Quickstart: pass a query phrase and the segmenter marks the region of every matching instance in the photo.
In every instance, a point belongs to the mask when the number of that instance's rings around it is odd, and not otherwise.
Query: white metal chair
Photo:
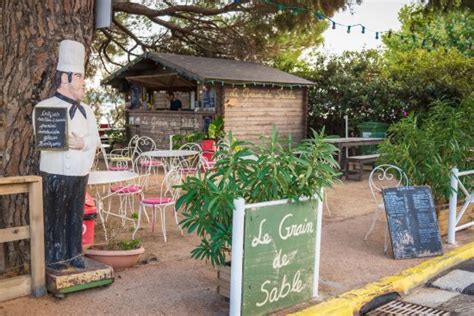
[[[103,160],[105,165],[105,170],[109,170],[108,156],[102,143],[101,146],[97,149],[96,154],[93,165],[92,170],[98,170],[100,169],[99,164],[100,164],[100,160]]]
[[[134,180],[132,184],[128,183],[116,185],[110,187],[110,191],[120,198],[120,204],[118,212],[121,216],[126,217],[128,213],[133,214],[134,210],[135,198],[138,195],[141,201],[144,197],[144,189],[147,187],[150,175],[151,175],[151,158],[145,155],[141,154],[135,160],[133,164],[134,170],[139,176]],[[145,212],[146,217],[149,222],[148,214]],[[125,223],[125,219],[122,222],[123,226]],[[110,211],[110,203],[109,205],[109,213]]]
[[[408,186],[408,179],[403,170],[396,166],[387,164],[383,164],[378,166],[372,170],[369,176],[369,187],[374,201],[376,205],[371,225],[363,240],[367,240],[369,235],[371,234],[374,229],[379,213],[383,213],[384,207],[382,192],[383,189],[404,186]],[[388,244],[387,240],[388,230],[387,226],[385,227],[384,248],[384,253],[387,253]]]
[[[141,154],[149,151],[153,151],[157,149],[155,141],[151,138],[147,136],[142,136],[137,139],[132,155],[135,158]],[[139,167],[148,167],[142,164],[149,164],[155,180],[158,174],[158,169],[161,168],[166,172],[166,167],[164,163],[160,160],[155,158],[147,159],[147,160],[143,159],[139,162],[143,165]],[[146,188],[148,188],[148,184],[147,186]]]
[[[134,232],[133,231],[132,239],[134,239],[137,232],[140,227],[142,212],[144,212],[147,217],[146,207],[152,207],[152,233],[154,230],[154,225],[156,221],[156,216],[157,210],[159,210],[164,241],[167,242],[166,231],[166,208],[173,207],[173,211],[176,224],[180,231],[181,235],[184,235],[179,223],[177,215],[177,211],[174,206],[179,196],[179,190],[174,187],[175,186],[181,184],[181,174],[175,169],[170,169],[165,176],[162,183],[159,196],[143,198],[140,202],[137,225]]]
[[[193,156],[187,156],[176,158],[179,160],[174,162],[173,161],[173,165],[182,176],[196,175],[198,171],[202,164],[202,150],[200,145],[196,143],[188,143],[181,146],[180,149],[181,150],[197,151],[197,154]]]
[[[108,154],[109,160],[109,170],[114,171],[123,171],[128,170],[133,168],[132,164],[134,159],[133,155],[136,143],[140,136],[134,135],[130,140],[126,148],[114,149]]]
[[[156,150],[156,145],[155,141],[151,138],[147,136],[142,136],[138,138],[137,139],[133,148],[132,156],[135,158],[142,153],[148,151],[152,151]]]

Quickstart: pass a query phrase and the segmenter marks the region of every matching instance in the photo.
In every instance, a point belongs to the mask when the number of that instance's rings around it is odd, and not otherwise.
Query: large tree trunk
[[[51,0],[47,1],[25,0],[1,0],[1,23],[2,43],[0,47],[2,76],[1,97],[1,114],[5,122],[5,139],[1,139],[4,146],[2,176],[13,176],[38,174],[38,155],[33,146],[32,113],[34,105],[40,101],[51,96],[53,92],[53,80],[57,63],[59,42],[64,39],[71,39],[81,42],[85,45],[88,57],[94,29],[94,0]],[[18,226],[27,224],[27,199],[25,195],[11,195],[3,198],[0,202],[0,228]],[[6,268],[21,267],[29,257],[28,242],[3,243],[3,259]],[[2,253],[0,248],[0,259]]]

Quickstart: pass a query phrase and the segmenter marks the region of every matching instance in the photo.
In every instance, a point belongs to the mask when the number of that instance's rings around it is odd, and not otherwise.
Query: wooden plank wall
[[[260,135],[270,136],[272,131],[273,126],[277,127],[281,136],[287,137],[290,132],[293,139],[297,142],[301,141],[306,135],[305,118],[304,92],[302,88],[296,89],[266,88],[244,88],[240,87],[236,88],[226,87],[223,94],[224,106],[225,128],[226,132],[232,131],[234,137],[240,140],[250,141],[254,143],[259,143]]]
[[[159,149],[169,149],[169,136],[179,134],[190,134],[194,132],[199,132],[203,130],[204,117],[214,116],[214,112],[201,112],[179,111],[151,111],[133,110],[129,112],[129,121],[130,137],[135,135],[152,137]]]

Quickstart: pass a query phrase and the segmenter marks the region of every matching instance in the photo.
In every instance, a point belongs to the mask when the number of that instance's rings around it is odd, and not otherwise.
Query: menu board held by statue
[[[68,128],[67,123],[67,108],[45,107],[40,107],[34,109],[35,135],[35,144],[37,150],[64,151],[68,149],[67,138],[67,132]]]

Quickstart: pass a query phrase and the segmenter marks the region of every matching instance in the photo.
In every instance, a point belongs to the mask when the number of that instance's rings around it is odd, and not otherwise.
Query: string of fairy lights
[[[355,29],[359,29],[362,34],[366,34],[368,32],[373,33],[377,41],[384,33],[389,38],[393,35],[400,37],[403,40],[411,40],[415,43],[419,43],[423,48],[427,48],[429,42],[431,43],[431,47],[435,48],[438,44],[436,40],[425,37],[421,37],[413,33],[407,35],[396,33],[391,30],[376,30],[370,29],[366,26],[360,23],[354,24],[346,24],[340,23],[322,13],[321,11],[310,12],[310,10],[305,7],[293,5],[289,5],[270,0],[264,0],[265,3],[275,6],[278,13],[289,12],[296,16],[302,13],[309,12],[317,19],[321,21],[325,20],[329,22],[333,30],[338,27],[342,27],[346,29],[347,33],[351,33]],[[467,43],[468,50],[472,49],[472,40],[468,38]]]

